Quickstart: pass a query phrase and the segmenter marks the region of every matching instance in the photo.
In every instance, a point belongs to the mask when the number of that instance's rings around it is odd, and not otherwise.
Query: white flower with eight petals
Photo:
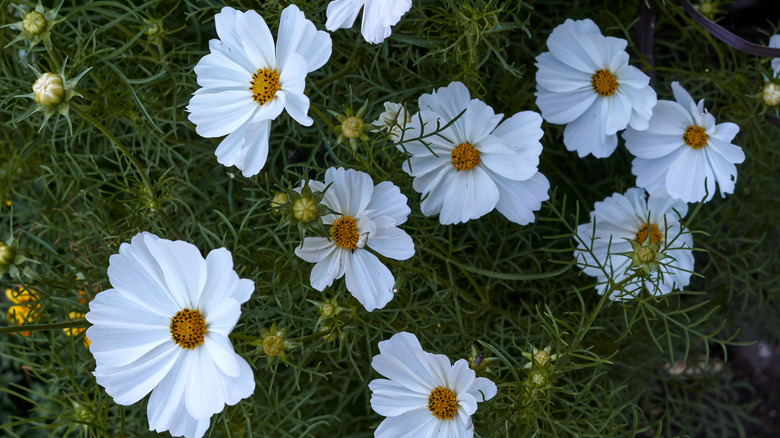
[[[628,65],[629,56],[625,51],[627,43],[624,39],[603,36],[595,23],[588,19],[575,21],[568,18],[564,23],[556,27],[547,40],[548,51],[536,57],[537,104],[545,120],[555,124],[565,124],[563,143],[569,151],[576,151],[581,158],[591,153],[598,158],[604,158],[612,154],[617,144],[617,132],[629,125],[637,130],[646,129],[657,99],[655,91],[649,86],[649,77],[633,66]]]
[[[225,166],[236,165],[246,177],[259,173],[267,161],[271,121],[285,111],[300,124],[308,127],[314,122],[307,114],[310,102],[304,91],[306,74],[324,65],[331,55],[331,38],[326,32],[318,30],[294,4],[282,10],[276,46],[269,29],[262,17],[254,11],[241,12],[227,6],[214,17],[219,38],[209,41],[210,53],[204,56],[195,67],[198,84],[202,87],[195,92],[187,108],[190,113],[189,118],[196,126],[196,132],[203,137],[218,137],[228,134],[215,151],[218,161]]]
[[[692,251],[693,243],[691,234],[682,228],[679,220],[687,214],[687,204],[672,198],[663,190],[655,192],[647,198],[642,188],[630,188],[624,195],[616,193],[600,202],[596,202],[590,216],[591,222],[579,225],[577,229],[578,246],[574,253],[575,257],[585,273],[598,279],[597,292],[602,295],[607,289],[607,274],[616,283],[622,283],[631,273],[632,259],[625,254],[633,252],[632,242],[658,245],[659,252],[666,257],[660,261],[658,269],[651,271],[648,278],[637,277],[621,286],[623,290],[612,290],[609,299],[620,301],[637,297],[645,287],[651,295],[663,295],[688,285],[694,264]],[[592,249],[592,254],[586,248]]]
[[[228,337],[241,315],[240,305],[249,299],[255,287],[251,280],[239,278],[234,270],[230,252],[223,248],[213,250],[204,259],[194,245],[181,241],[169,241],[145,232],[134,236],[130,244],[122,243],[118,253],[109,258],[108,276],[113,288],[99,293],[90,303],[86,319],[93,325],[87,329],[87,337],[91,341],[90,350],[96,361],[95,378],[117,404],[129,405],[137,402],[151,391],[147,409],[150,430],[168,431],[174,436],[201,438],[209,426],[211,416],[223,409],[225,404],[233,405],[252,394],[255,384],[253,373],[247,362],[235,353]]]
[[[454,224],[476,219],[496,209],[508,219],[519,224],[534,222],[534,212],[540,208],[543,201],[548,199],[549,182],[537,169],[542,146],[539,141],[543,135],[540,115],[530,111],[520,112],[502,122],[503,115],[494,113],[491,107],[477,99],[471,99],[467,88],[461,82],[455,82],[419,98],[420,113],[413,116],[404,135],[405,142],[397,147],[412,155],[403,164],[404,171],[414,177],[413,188],[424,196],[420,208],[426,216],[438,214],[441,224]],[[462,112],[461,116],[437,135],[428,136],[423,142],[415,139],[433,132],[437,126],[445,126]]]
[[[386,418],[375,431],[375,437],[380,438],[469,438],[475,436],[471,416],[477,411],[477,403],[491,399],[497,392],[497,386],[487,378],[477,377],[465,359],[459,359],[453,366],[445,355],[429,353],[423,350],[415,335],[407,332],[401,332],[378,344],[380,354],[373,358],[371,367],[388,379],[375,379],[368,384],[373,394],[370,401],[373,410]]]
[[[384,307],[393,297],[394,277],[387,267],[374,255],[365,248],[367,247],[386,257],[397,260],[406,260],[414,255],[414,245],[410,236],[397,226],[405,222],[410,211],[406,197],[400,193],[399,188],[388,181],[375,185],[368,174],[351,169],[329,168],[325,175],[325,182],[311,181],[309,185],[313,191],[322,191],[330,185],[321,202],[339,214],[330,214],[322,217],[323,224],[330,226],[330,238],[318,237],[307,237],[301,246],[295,249],[296,255],[308,262],[315,263],[310,275],[311,286],[320,291],[332,284],[335,279],[345,276],[347,290],[369,311]]]
[[[632,173],[637,176],[636,185],[652,192],[663,188],[673,197],[687,202],[710,201],[715,193],[715,183],[719,185],[721,196],[734,191],[737,173],[735,164],[744,162],[745,155],[740,147],[731,143],[740,128],[731,122],[716,124],[715,119],[704,107],[704,99],[696,103],[685,89],[676,82],[672,82],[672,88],[676,101],[660,100],[655,108],[647,131],[637,131],[629,128],[623,134],[627,150],[635,157],[632,163]]]

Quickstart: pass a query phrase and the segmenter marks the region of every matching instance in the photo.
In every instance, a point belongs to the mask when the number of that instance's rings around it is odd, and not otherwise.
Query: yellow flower
[[[37,303],[37,297],[34,291],[31,291],[21,286],[17,286],[17,289],[15,290],[9,288],[5,289],[5,294],[8,299],[13,305],[9,307],[6,314],[9,321],[16,325],[28,324],[38,317],[36,310],[40,308],[40,304]],[[24,331],[19,333],[25,337],[30,336],[30,331]]]

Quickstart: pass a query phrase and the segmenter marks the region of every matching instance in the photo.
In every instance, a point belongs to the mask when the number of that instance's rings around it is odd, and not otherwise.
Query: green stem
[[[35,331],[58,330],[70,328],[85,328],[90,327],[90,323],[84,319],[75,320],[57,323],[43,324],[25,324],[13,326],[0,327],[0,335],[9,333]]]
[[[154,211],[156,211],[166,226],[180,238],[183,237],[170,218],[161,206],[157,205],[157,201],[154,197],[154,190],[151,182],[140,162],[135,158],[121,141],[114,136],[108,129],[78,105],[70,102],[70,107],[84,119],[93,125],[107,137],[133,165],[140,176],[148,195],[154,202]]]

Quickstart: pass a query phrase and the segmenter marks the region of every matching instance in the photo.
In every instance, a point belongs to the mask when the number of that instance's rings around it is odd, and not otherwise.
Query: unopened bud
[[[654,251],[651,247],[647,246],[643,246],[638,248],[636,252],[636,256],[641,263],[652,263],[655,259],[655,255],[656,251]]]
[[[279,207],[285,204],[289,201],[289,198],[287,194],[283,192],[279,192],[274,195],[274,196],[271,202],[271,207]]]
[[[780,85],[774,82],[769,82],[764,85],[762,96],[764,103],[769,106],[777,106],[780,102]]]
[[[318,207],[316,201],[310,197],[302,197],[293,203],[293,212],[296,219],[301,222],[307,223],[312,221],[318,217]]]
[[[44,15],[41,13],[33,10],[26,14],[22,21],[23,29],[27,32],[33,36],[39,35],[46,31],[47,25],[47,21]]]
[[[363,130],[364,123],[362,119],[356,116],[352,116],[347,118],[342,122],[341,126],[343,135],[347,138],[352,139],[356,138],[362,134]]]
[[[5,265],[9,265],[13,263],[15,256],[15,251],[8,245],[4,242],[0,242],[0,266]]]
[[[263,352],[267,355],[272,357],[279,356],[284,350],[284,341],[282,337],[277,335],[270,335],[263,339],[262,344]]]
[[[62,78],[59,74],[48,73],[43,73],[33,85],[34,100],[38,103],[47,107],[51,107],[59,105],[63,100],[65,96],[65,89]]]

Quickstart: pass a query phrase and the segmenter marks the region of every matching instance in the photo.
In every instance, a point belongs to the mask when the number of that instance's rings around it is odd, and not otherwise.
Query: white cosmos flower
[[[269,29],[262,17],[254,11],[241,12],[226,6],[214,18],[219,39],[209,41],[210,53],[204,56],[195,67],[198,84],[202,87],[195,92],[188,106],[189,118],[196,126],[196,132],[203,137],[219,137],[227,134],[214,153],[222,165],[238,167],[245,176],[256,175],[263,167],[267,158],[271,122],[284,110],[301,125],[309,126],[314,122],[307,114],[310,103],[304,92],[306,74],[324,65],[331,55],[331,39],[327,33],[316,28],[294,4],[282,10],[276,46]]]
[[[375,438],[455,438],[474,437],[474,432],[471,417],[477,410],[477,403],[491,399],[497,392],[497,387],[490,379],[476,376],[465,359],[460,359],[452,366],[447,356],[425,352],[414,334],[400,331],[389,339],[378,343],[380,354],[373,358],[371,367],[388,379],[375,379],[368,384],[373,394],[370,401],[373,410],[386,418],[375,431]]]
[[[96,360],[95,378],[117,404],[129,405],[137,402],[151,391],[147,406],[150,430],[168,431],[174,436],[201,437],[209,427],[211,415],[221,411],[225,404],[233,405],[252,394],[255,386],[253,373],[247,362],[235,353],[228,336],[241,315],[240,305],[247,301],[254,289],[253,281],[240,279],[234,270],[230,252],[223,248],[213,250],[204,259],[194,245],[181,241],[169,241],[145,232],[134,236],[130,244],[123,243],[118,252],[109,259],[108,276],[113,288],[100,293],[90,303],[86,319],[93,325],[87,329],[91,352]]]
[[[400,140],[403,130],[411,120],[411,116],[407,114],[402,104],[391,102],[385,102],[384,105],[385,111],[379,115],[378,119],[372,122],[372,125],[376,127],[373,131],[387,131],[389,139],[394,142]]]
[[[745,155],[740,147],[731,143],[740,128],[734,123],[715,124],[715,118],[704,109],[704,99],[697,104],[680,84],[673,81],[672,88],[676,102],[663,100],[659,101],[654,110],[648,129],[640,132],[629,128],[623,134],[627,150],[635,157],[632,163],[632,173],[637,176],[637,186],[646,188],[649,192],[664,188],[672,197],[688,202],[701,201],[707,193],[706,201],[711,200],[715,192],[715,182],[719,185],[721,196],[727,193],[733,193],[737,175],[736,164],[744,162]]]
[[[537,170],[542,146],[539,141],[543,134],[541,127],[542,119],[539,114],[529,111],[520,112],[502,122],[503,114],[495,114],[493,109],[478,99],[471,99],[467,88],[461,82],[454,82],[419,98],[420,113],[413,116],[404,135],[404,139],[414,139],[433,132],[437,126],[444,126],[465,110],[462,116],[440,133],[423,139],[428,145],[417,140],[404,142],[402,146],[412,156],[403,163],[403,169],[414,178],[413,188],[424,196],[420,209],[427,216],[438,214],[441,224],[454,224],[476,219],[496,209],[508,219],[519,224],[534,222],[534,213],[548,197],[549,181]]]
[[[307,262],[315,263],[310,275],[311,286],[321,291],[336,279],[345,276],[347,290],[369,311],[384,307],[393,297],[394,277],[387,267],[376,257],[366,247],[386,257],[397,260],[406,260],[414,255],[414,245],[410,236],[397,226],[405,223],[410,212],[406,199],[398,187],[387,181],[375,185],[368,174],[351,169],[329,168],[325,175],[325,183],[313,180],[308,184],[313,191],[322,191],[330,185],[322,200],[323,204],[339,214],[330,214],[322,217],[323,224],[330,226],[330,239],[321,237],[307,237],[301,246],[295,249],[295,254]]]
[[[780,58],[773,58],[771,61],[771,67],[773,71],[773,76],[777,79],[780,75]],[[769,43],[769,47],[774,48],[780,48],[780,34],[774,34],[770,39]]]
[[[600,202],[596,202],[590,216],[591,222],[579,225],[577,229],[578,247],[574,252],[575,257],[585,273],[598,279],[597,292],[603,294],[607,286],[605,273],[598,266],[603,266],[616,284],[624,281],[631,272],[632,259],[623,254],[632,252],[631,240],[644,244],[649,235],[649,244],[658,244],[658,251],[667,256],[659,262],[659,270],[651,270],[648,282],[637,278],[624,285],[625,293],[615,289],[610,295],[610,299],[619,301],[636,297],[644,286],[651,295],[661,295],[688,286],[694,263],[692,251],[693,243],[691,234],[681,229],[680,218],[687,214],[687,204],[672,198],[663,190],[655,192],[648,197],[642,188],[630,188],[624,195],[616,193]],[[585,250],[592,246],[593,255]]]
[[[375,44],[381,44],[391,33],[391,27],[397,24],[405,13],[411,8],[412,0],[334,0],[329,3],[326,13],[327,14],[326,29],[332,32],[338,29],[347,28],[352,26],[362,7],[363,13],[361,28],[362,35],[366,41]]]
[[[575,21],[568,19],[553,30],[547,41],[549,52],[545,52],[536,57],[537,104],[546,122],[565,125],[563,142],[569,151],[576,151],[581,158],[590,154],[600,159],[612,154],[617,144],[617,132],[629,125],[638,130],[646,129],[657,99],[656,94],[649,84],[649,77],[633,66],[628,65],[629,56],[625,51],[627,43],[624,39],[603,36],[595,23],[588,19]]]

